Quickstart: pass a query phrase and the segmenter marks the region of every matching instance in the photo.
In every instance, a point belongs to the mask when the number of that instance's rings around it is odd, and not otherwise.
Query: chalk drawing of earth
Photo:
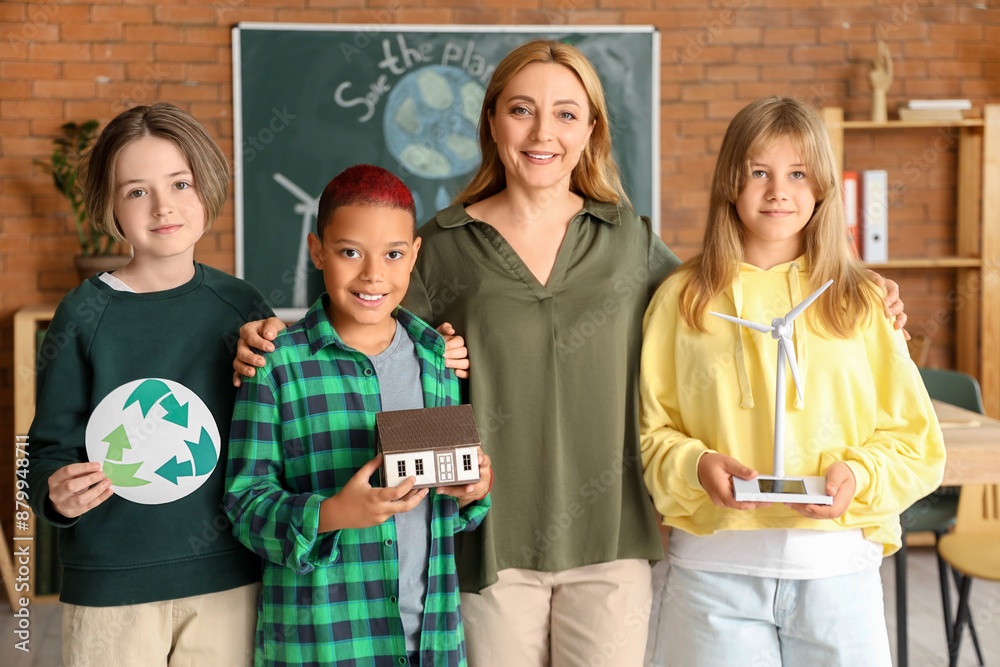
[[[416,175],[430,179],[444,179],[460,176],[478,167],[480,159],[477,135],[477,126],[485,90],[462,69],[446,66],[428,66],[409,73],[396,83],[388,96],[384,118],[384,134],[389,151],[399,162]]]
[[[93,412],[87,426],[85,438],[88,456],[91,461],[99,461],[117,496],[141,504],[162,504],[172,502],[195,491],[208,479],[219,461],[221,440],[217,425],[210,411],[199,396],[182,384],[166,379],[151,378],[133,381],[120,386],[105,397]]]

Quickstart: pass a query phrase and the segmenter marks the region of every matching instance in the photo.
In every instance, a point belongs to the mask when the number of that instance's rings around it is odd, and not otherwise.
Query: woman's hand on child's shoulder
[[[768,507],[772,503],[764,502],[740,502],[735,500],[732,482],[734,476],[743,479],[755,479],[759,473],[732,457],[715,452],[708,452],[699,458],[698,467],[698,477],[699,481],[713,503],[718,506],[741,510],[747,510]]]
[[[904,328],[908,318],[904,310],[904,305],[900,297],[899,285],[894,281],[885,278],[876,272],[869,270],[869,273],[873,279],[883,287],[885,294],[884,314],[887,318],[891,318],[895,317],[894,328],[903,330],[904,337],[909,341],[910,335]]]
[[[271,342],[286,326],[283,321],[276,317],[272,317],[265,320],[258,320],[246,323],[240,329],[240,338],[237,345],[237,353],[233,363],[234,370],[233,383],[237,388],[241,385],[242,377],[254,377],[257,367],[263,367],[265,363],[264,357],[255,351],[271,352],[275,349]]]
[[[833,505],[797,504],[788,504],[788,506],[806,518],[817,519],[836,519],[842,516],[847,510],[856,493],[857,485],[854,473],[846,463],[838,461],[828,467],[825,474],[827,494],[833,496]]]
[[[409,477],[400,484],[394,487],[384,488],[371,486],[370,479],[382,464],[383,454],[378,454],[375,458],[363,465],[351,478],[339,492],[323,501],[320,507],[319,532],[323,533],[346,528],[364,528],[380,525],[396,514],[409,511],[416,507],[428,493],[427,489],[412,490],[416,481],[415,477]]]
[[[454,327],[449,323],[445,322],[437,328],[437,332],[444,338],[446,345],[445,353],[446,367],[453,369],[457,377],[461,379],[468,379],[470,364],[468,357],[468,350],[462,336],[456,334]]]
[[[63,516],[70,519],[78,517],[102,503],[113,495],[111,480],[106,478],[101,468],[101,464],[96,462],[85,462],[72,464],[62,467],[48,478],[49,500],[56,511]]]
[[[451,496],[457,498],[460,508],[485,497],[492,488],[492,478],[491,459],[479,447],[478,454],[480,482],[473,484],[437,487],[437,494]]]

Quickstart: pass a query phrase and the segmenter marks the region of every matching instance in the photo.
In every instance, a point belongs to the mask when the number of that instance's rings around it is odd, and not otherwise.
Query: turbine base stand
[[[734,494],[735,500],[741,502],[768,502],[831,505],[833,498],[825,493],[826,479],[820,476],[782,477],[760,475],[756,478],[748,481],[733,476]]]

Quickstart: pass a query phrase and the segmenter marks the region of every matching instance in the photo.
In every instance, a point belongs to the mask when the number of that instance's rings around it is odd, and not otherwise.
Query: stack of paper
[[[971,110],[971,101],[967,99],[935,99],[933,100],[910,100],[907,104],[907,108],[921,110],[939,109]]]
[[[899,115],[901,120],[962,120],[964,111],[972,110],[971,101],[967,99],[941,99],[939,100],[910,100],[906,105],[899,108]]]

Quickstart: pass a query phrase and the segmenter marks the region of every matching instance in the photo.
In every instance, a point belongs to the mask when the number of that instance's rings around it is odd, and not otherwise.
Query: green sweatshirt
[[[64,569],[61,601],[84,606],[114,606],[180,598],[232,589],[259,580],[260,561],[232,537],[231,527],[221,506],[229,430],[236,392],[231,380],[238,329],[244,322],[272,314],[263,296],[248,283],[198,263],[194,278],[183,286],[160,292],[138,294],[116,291],[94,276],[69,293],[60,303],[38,354],[36,414],[28,438],[30,504],[37,515],[60,527],[60,559]],[[74,520],[57,513],[47,498],[50,475],[66,465],[90,460],[101,461],[106,475],[113,480],[114,496]]]
[[[946,452],[931,401],[907,352],[903,336],[882,313],[881,304],[872,304],[873,315],[848,339],[818,334],[810,310],[795,320],[793,339],[804,398],[798,400],[791,376],[787,376],[785,458],[785,475],[822,475],[834,461],[845,461],[855,475],[857,491],[845,514],[836,520],[808,520],[781,503],[747,512],[715,506],[697,479],[698,459],[708,451],[722,452],[766,475],[773,472],[773,430],[777,345],[768,333],[759,333],[710,315],[705,318],[707,334],[690,328],[679,315],[678,296],[687,272],[673,274],[655,294],[645,315],[640,387],[640,423],[644,476],[664,523],[696,535],[709,535],[720,530],[749,530],[765,528],[802,528],[828,531],[861,528],[866,538],[881,545],[886,556],[900,546],[899,512],[940,485]],[[823,281],[811,280],[803,257],[766,271],[744,263],[734,283],[711,303],[709,310],[766,324],[784,315]]]

